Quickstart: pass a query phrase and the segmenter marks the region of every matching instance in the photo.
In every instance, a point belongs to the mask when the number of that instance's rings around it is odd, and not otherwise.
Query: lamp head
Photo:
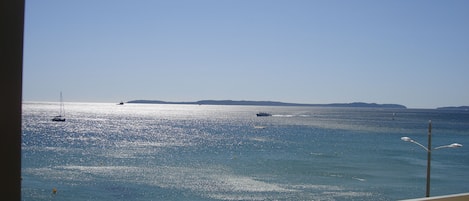
[[[413,140],[411,138],[407,137],[401,137],[401,140],[408,142],[412,142]]]
[[[458,148],[464,146],[461,144],[457,143],[453,143],[451,144],[447,147],[454,148]]]

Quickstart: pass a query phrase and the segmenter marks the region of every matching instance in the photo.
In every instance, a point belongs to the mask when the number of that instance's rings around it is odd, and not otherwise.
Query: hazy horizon
[[[134,99],[130,100],[124,100],[111,102],[109,101],[68,101],[64,100],[64,103],[95,103],[112,104],[116,104],[122,101],[122,102],[130,104],[159,104],[157,103],[128,103],[131,101],[159,101],[166,102],[162,104],[166,104],[177,103],[177,104],[184,103],[193,104],[199,101],[241,101],[264,102],[274,102],[278,103],[297,104],[307,104],[316,105],[321,106],[319,105],[340,104],[346,104],[359,103],[372,104],[387,105],[385,104],[401,105],[406,107],[406,109],[434,109],[448,107],[469,107],[469,105],[446,105],[438,106],[433,108],[413,107],[409,107],[406,105],[398,103],[388,103],[368,102],[364,101],[350,102],[341,102],[319,103],[305,103],[289,102],[270,100],[240,100],[222,99],[218,100],[212,99],[206,99],[187,101],[173,101],[146,99]],[[23,103],[59,103],[59,101],[43,100],[23,100]],[[276,105],[272,105],[273,107],[277,107]],[[289,105],[284,107],[290,107]],[[270,105],[265,105],[268,106]]]

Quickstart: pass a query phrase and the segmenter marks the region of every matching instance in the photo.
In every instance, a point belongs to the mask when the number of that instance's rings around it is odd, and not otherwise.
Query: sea
[[[144,201],[161,200],[165,201],[302,200],[398,200],[425,197],[426,186],[427,151],[416,144],[402,141],[400,137],[407,136],[427,147],[430,120],[433,147],[456,143],[463,144],[461,148],[445,148],[432,151],[430,195],[437,196],[469,192],[469,111],[425,109],[342,108],[324,107],[238,106],[157,104],[75,103],[65,102],[66,122],[54,122],[50,119],[59,113],[59,102],[24,102],[22,110],[22,182],[21,193],[23,201],[55,200],[60,201]],[[257,112],[268,112],[273,116],[257,117]]]

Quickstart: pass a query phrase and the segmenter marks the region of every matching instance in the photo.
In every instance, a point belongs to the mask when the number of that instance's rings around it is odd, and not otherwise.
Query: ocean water
[[[22,139],[22,200],[114,201],[119,200],[188,200],[192,201],[241,200],[394,200],[424,197],[426,177],[426,153],[420,146],[399,140],[403,135],[427,145],[428,121],[432,120],[433,147],[457,142],[466,146],[456,149],[440,149],[432,152],[431,196],[469,192],[469,111],[448,111],[413,109],[376,109],[354,108],[233,106],[132,104],[118,105],[114,103],[65,103],[67,122],[52,122],[51,118],[58,112],[59,103],[27,102],[23,104]],[[256,112],[268,112],[274,115],[269,117],[256,117]]]

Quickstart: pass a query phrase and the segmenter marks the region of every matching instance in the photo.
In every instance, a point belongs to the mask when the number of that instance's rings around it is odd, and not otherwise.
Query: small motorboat
[[[269,113],[264,112],[260,112],[256,114],[258,117],[273,116]]]

